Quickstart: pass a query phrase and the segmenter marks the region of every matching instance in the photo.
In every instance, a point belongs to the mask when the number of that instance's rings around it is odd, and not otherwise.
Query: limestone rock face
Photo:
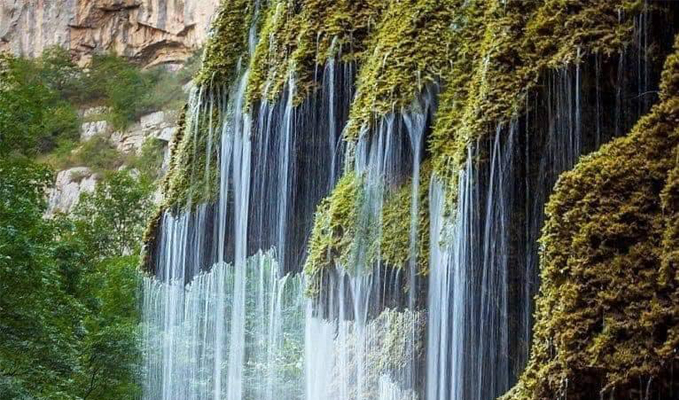
[[[114,131],[109,123],[105,120],[97,120],[85,122],[81,125],[80,143],[84,143],[96,135],[107,138],[116,149],[123,153],[132,154],[140,154],[142,147],[147,139],[156,139],[162,142],[163,161],[161,167],[162,173],[166,172],[169,166],[170,156],[169,143],[177,131],[177,112],[172,110],[154,112],[143,116],[139,120],[124,131]],[[58,213],[69,213],[73,211],[82,193],[93,191],[101,176],[85,166],[77,166],[58,172],[54,187],[49,190],[48,197],[48,209],[45,216],[51,217]],[[80,112],[84,117],[94,119],[98,116],[105,114],[107,108],[99,107],[84,109]],[[164,198],[159,186],[153,197],[155,204],[160,204]],[[129,166],[123,165],[120,169],[125,169]],[[131,170],[133,174],[139,171]]]
[[[182,62],[205,41],[212,17],[216,12],[220,0],[0,0],[0,50],[8,50],[15,54],[32,57],[40,55],[46,47],[57,45],[70,49],[82,65],[95,53],[113,51],[137,61],[146,66],[162,64],[176,65]]]
[[[177,130],[175,113],[171,111],[158,111],[153,113],[142,116],[139,121],[124,131],[115,132],[111,134],[110,140],[119,151],[126,153],[134,152],[138,154],[147,138],[154,138],[169,143],[172,137]]]
[[[101,121],[86,122],[81,125],[80,141],[83,142],[88,140],[97,135],[106,134],[109,130],[109,125],[107,121],[103,120]]]
[[[48,208],[47,215],[52,216],[58,213],[67,213],[71,212],[77,203],[82,193],[88,193],[94,190],[98,177],[99,176],[86,167],[74,167],[69,169],[61,171],[57,174],[56,181],[54,187],[49,190],[48,197]]]

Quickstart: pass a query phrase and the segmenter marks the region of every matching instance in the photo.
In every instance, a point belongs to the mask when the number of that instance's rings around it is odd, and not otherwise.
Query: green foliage
[[[115,129],[123,129],[143,115],[161,109],[179,109],[185,100],[183,85],[188,83],[187,75],[188,71],[176,74],[169,71],[163,67],[159,67],[149,70],[143,70],[138,66],[126,59],[113,54],[94,56],[83,80],[88,83],[87,93],[91,99],[102,101],[104,105],[110,107],[112,111],[109,117]],[[195,65],[188,66],[195,69]]]
[[[678,57],[677,50],[667,60],[658,104],[638,122],[628,136],[617,139],[581,161],[574,169],[562,175],[546,208],[547,219],[541,240],[541,287],[537,302],[536,322],[530,363],[519,383],[505,398],[516,400],[558,398],[569,381],[569,399],[590,399],[600,391],[625,398],[637,397],[639,382],[653,380],[650,396],[670,394],[678,379],[671,373],[677,364],[678,332],[678,194]]]
[[[76,164],[91,166],[96,170],[110,170],[121,166],[123,162],[123,158],[120,152],[112,145],[108,139],[100,136],[94,136],[83,144],[75,153]]]
[[[95,56],[89,66],[84,69],[74,64],[68,51],[58,47],[50,47],[37,59],[18,58],[7,55],[0,55],[0,154],[15,152],[26,154],[42,154],[53,153],[49,158],[53,165],[61,168],[83,160],[71,160],[62,150],[73,147],[66,142],[78,142],[80,122],[76,109],[96,105],[103,105],[111,109],[105,116],[115,129],[121,130],[144,114],[161,109],[179,109],[185,98],[183,87],[198,68],[199,56],[194,55],[185,69],[174,73],[160,67],[146,71],[122,57],[111,54]],[[98,168],[109,168],[110,157],[97,165],[90,165]],[[97,143],[98,149],[85,149],[86,153],[91,150],[102,150],[101,143]]]
[[[127,163],[128,167],[137,170],[145,177],[154,180],[160,178],[162,171],[162,167],[164,156],[165,142],[159,139],[153,138],[148,138],[142,146],[140,154],[131,158]]]
[[[94,57],[85,78],[88,83],[88,93],[90,98],[103,100],[105,104],[111,108],[112,112],[110,116],[111,121],[116,129],[123,129],[140,115],[146,111],[144,106],[149,92],[153,86],[152,81],[148,75],[144,73],[137,67],[128,61],[113,54],[99,55]]]
[[[26,159],[13,157],[0,160],[0,292],[0,385],[0,398],[11,398],[15,396],[30,398],[41,392],[48,393],[41,398],[61,398],[60,393],[69,390],[69,377],[77,371],[77,349],[74,343],[68,339],[76,334],[77,318],[82,310],[63,289],[59,273],[52,253],[55,231],[54,226],[41,218],[46,206],[43,197],[44,190],[50,181],[51,175],[48,170]]]
[[[110,141],[105,137],[97,134],[78,147],[76,142],[68,139],[61,139],[57,144],[56,148],[48,155],[41,157],[41,160],[58,170],[62,170],[77,166],[85,166],[89,167],[96,172],[102,173],[115,170],[123,165],[129,157],[127,157],[112,145]]]
[[[74,214],[76,232],[90,252],[100,257],[113,257],[123,254],[138,254],[144,227],[151,205],[152,186],[147,182],[133,178],[128,171],[124,170],[108,174],[96,187],[94,193],[83,193]]]
[[[136,340],[139,315],[136,308],[139,279],[137,270],[138,256],[122,256],[126,251],[136,253],[144,223],[150,192],[147,184],[136,182],[125,171],[106,178],[93,194],[83,199],[74,217],[49,220],[42,218],[46,208],[44,191],[51,181],[52,174],[46,167],[21,156],[0,157],[0,307],[0,399],[133,399],[140,393],[135,378],[139,357]]]
[[[87,366],[87,372],[79,376],[79,385],[83,399],[107,399],[134,398],[140,391],[136,381],[136,368],[139,362],[140,354],[137,343],[138,325],[137,296],[140,279],[136,266],[138,262],[138,256],[116,257],[106,259],[94,265],[93,271],[84,278],[83,286],[89,289],[88,298],[95,300],[82,324],[89,334],[84,339],[82,345],[81,362]]]
[[[52,90],[58,93],[63,100],[75,102],[83,98],[84,93],[87,93],[87,83],[82,80],[82,69],[74,63],[70,54],[66,49],[58,46],[54,46],[45,49],[42,55],[34,63],[39,69],[41,80]]]
[[[6,154],[10,152],[18,152],[26,154],[33,154],[38,151],[46,151],[51,149],[57,139],[62,137],[73,138],[78,134],[77,117],[74,107],[59,96],[58,92],[51,87],[56,79],[51,75],[49,80],[43,78],[41,65],[35,62],[3,55],[0,60],[0,154]]]

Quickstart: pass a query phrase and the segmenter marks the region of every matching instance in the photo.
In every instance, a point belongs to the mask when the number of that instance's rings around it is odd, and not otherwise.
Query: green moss
[[[584,0],[550,0],[543,2],[472,0],[405,0],[401,1],[351,0],[275,0],[262,6],[258,12],[248,0],[225,0],[213,27],[213,33],[206,47],[203,65],[197,77],[199,84],[233,82],[239,63],[250,62],[247,92],[249,104],[261,99],[276,100],[291,75],[295,82],[295,100],[297,104],[317,87],[320,72],[329,58],[341,54],[343,62],[355,62],[358,68],[357,93],[350,110],[350,119],[345,130],[346,141],[355,141],[363,128],[370,128],[376,119],[388,113],[409,107],[415,97],[428,85],[441,84],[444,88],[439,100],[439,109],[429,145],[434,171],[446,182],[456,182],[455,175],[464,162],[466,147],[490,131],[498,124],[507,122],[523,113],[527,92],[535,88],[540,76],[549,69],[580,61],[579,57],[596,52],[607,55],[617,52],[630,40],[634,14],[641,6],[640,1],[624,0],[605,2],[592,2]],[[248,37],[253,18],[259,19],[260,33],[254,53],[248,62]],[[184,163],[182,174],[173,174],[173,187],[188,188],[189,163]],[[187,151],[195,149],[193,143],[178,146]],[[182,155],[185,160],[193,160],[193,155]],[[449,190],[451,197],[455,201],[455,190]],[[196,158],[206,157],[198,151]]]
[[[339,181],[331,195],[319,204],[315,217],[315,221],[309,245],[308,256],[304,266],[304,271],[307,278],[307,294],[314,297],[319,294],[323,271],[338,265],[346,266],[350,264],[351,258],[354,252],[355,238],[358,232],[359,218],[359,207],[361,203],[361,188],[362,178],[353,173],[348,173]]]
[[[385,2],[378,0],[304,0],[296,1],[278,0],[272,2],[267,11],[259,42],[251,62],[251,73],[249,79],[249,96],[250,101],[262,98],[273,100],[280,94],[287,79],[291,75],[295,77],[296,85],[296,103],[298,103],[316,88],[315,72],[324,66],[327,60],[339,53],[346,62],[355,61],[366,48],[365,39],[368,31],[374,24],[384,6]]]
[[[353,105],[348,137],[355,139],[360,127],[371,122],[375,115],[383,115],[393,110],[408,106],[416,95],[427,85],[439,80],[449,65],[450,37],[453,33],[450,26],[457,1],[414,0],[389,2],[373,0],[352,1],[306,0],[295,2],[279,0],[269,7],[259,43],[252,59],[249,86],[250,101],[261,98],[274,99],[280,94],[289,76],[295,77],[297,103],[316,88],[315,73],[322,69],[329,58],[341,53],[343,62],[355,62],[360,65],[357,86],[357,97]]]
[[[550,0],[543,2],[510,1],[506,2],[490,2],[483,0],[472,0],[460,6],[454,24],[456,30],[451,47],[453,64],[444,80],[445,86],[439,100],[439,108],[430,146],[434,171],[445,181],[455,183],[457,173],[465,161],[467,146],[493,131],[497,125],[507,123],[525,113],[526,95],[536,89],[541,76],[548,71],[580,62],[586,55],[596,53],[607,56],[621,51],[632,38],[634,10],[640,7],[640,2],[623,0],[603,2],[579,0]],[[450,202],[455,202],[455,184],[449,186]]]
[[[247,53],[249,30],[254,13],[253,2],[249,0],[223,0],[216,18],[211,27],[212,31],[210,37],[207,42],[202,65],[195,80],[199,84],[210,82],[228,84],[234,79],[240,59]]]
[[[360,66],[357,84],[357,94],[350,111],[350,120],[346,132],[347,139],[352,140],[356,139],[362,127],[369,126],[375,118],[408,106],[413,100],[426,86],[436,83],[449,73],[454,32],[452,25],[456,8],[462,2],[453,0],[442,1],[434,0],[390,1],[375,29],[368,37],[369,51],[365,52],[360,60]]]
[[[216,133],[224,116],[214,106],[211,116],[207,107],[194,115],[185,107],[180,119],[178,131],[171,144],[171,161],[168,173],[163,184],[165,199],[163,209],[180,209],[189,204],[195,205],[216,200],[219,178],[217,162],[217,153],[219,149],[219,139]],[[225,88],[230,86],[239,72],[240,64],[247,55],[249,27],[255,15],[253,2],[246,0],[223,0],[217,17],[213,23],[210,37],[207,43],[201,67],[195,79],[195,84],[207,88],[202,94],[204,103],[208,104],[220,95],[212,89],[218,87]],[[211,123],[213,136],[213,146],[207,146],[210,139]],[[212,151],[207,155],[208,147]]]
[[[171,159],[170,168],[163,184],[165,196],[164,209],[182,209],[189,205],[194,206],[203,203],[215,201],[219,188],[219,172],[218,168],[219,134],[222,117],[219,111],[214,107],[212,114],[204,113],[189,116],[187,109],[180,115],[178,131],[171,144]],[[207,148],[211,148],[211,153],[207,154]],[[212,145],[208,143],[212,139]],[[212,130],[212,138],[210,134]]]
[[[676,52],[667,59],[659,103],[637,123],[628,136],[616,140],[581,161],[573,170],[562,175],[547,206],[547,219],[541,240],[541,287],[537,302],[536,322],[530,362],[519,383],[504,400],[557,398],[569,381],[569,399],[590,399],[599,391],[613,391],[626,397],[639,388],[639,381],[653,380],[653,391],[669,394],[673,378],[670,372],[677,363],[678,331],[678,202],[678,56]]]
[[[156,235],[163,215],[163,209],[160,207],[156,207],[150,214],[150,217],[146,224],[142,239],[142,246],[140,260],[141,264],[139,268],[141,271],[149,274],[153,273],[153,268],[150,247],[154,245],[157,239]]]
[[[383,207],[382,218],[382,227],[380,247],[381,259],[388,265],[398,268],[402,267],[409,261],[411,222],[412,182],[410,179],[388,197]],[[419,273],[423,275],[427,274],[429,263],[429,188],[428,184],[431,176],[431,167],[427,164],[422,166],[420,175],[418,197],[419,202],[418,225],[418,231],[416,239],[417,246],[417,265]]]
[[[549,70],[580,62],[587,54],[598,53],[606,56],[620,51],[632,38],[633,17],[643,4],[640,0],[623,0],[596,2],[585,0],[546,0],[542,2],[481,0],[295,0],[271,0],[256,11],[249,0],[225,0],[213,27],[197,82],[205,85],[233,83],[241,63],[250,63],[247,96],[250,105],[264,98],[275,102],[291,75],[295,81],[295,102],[299,102],[317,88],[320,72],[331,56],[357,65],[356,96],[351,105],[349,122],[345,129],[345,139],[351,144],[381,116],[408,108],[426,86],[437,84],[441,87],[436,118],[428,139],[428,158],[433,171],[446,185],[450,204],[455,203],[456,176],[465,161],[467,146],[524,113],[527,93],[536,90],[540,77]],[[408,232],[405,215],[410,208],[397,206],[408,201],[410,191],[405,187],[387,200],[380,227],[350,226],[359,222],[356,214],[336,215],[345,206],[358,200],[349,197],[362,193],[357,184],[361,177],[348,178],[319,208],[307,267],[312,275],[335,263],[337,257],[349,258],[353,234],[367,235],[366,229],[384,233],[385,241],[368,247],[371,254],[381,253],[389,264],[400,266],[407,257]],[[215,161],[210,171],[205,171],[206,159],[212,160],[217,154],[206,154],[207,126],[201,126],[198,131],[183,128],[174,143],[171,170],[165,182],[166,209],[215,200],[218,176]],[[248,59],[248,34],[255,17],[260,33],[253,55]],[[420,271],[425,271],[427,251],[427,245],[419,250]],[[343,243],[329,243],[330,238],[341,238]],[[420,227],[426,226],[428,219],[421,216]],[[420,201],[425,205],[426,191]]]
[[[318,207],[314,226],[309,244],[308,256],[304,268],[308,283],[307,294],[313,297],[319,294],[323,272],[336,267],[344,268],[351,273],[357,273],[352,268],[359,264],[369,265],[381,258],[386,266],[399,269],[404,267],[409,260],[411,221],[412,184],[410,179],[395,189],[388,192],[382,210],[381,221],[362,217],[362,209],[366,200],[364,193],[365,178],[351,171],[341,179],[329,197],[323,200]],[[419,274],[423,275],[427,273],[429,256],[429,233],[428,184],[431,174],[431,169],[427,163],[421,168],[419,189],[418,193],[419,205],[417,243],[417,266]]]

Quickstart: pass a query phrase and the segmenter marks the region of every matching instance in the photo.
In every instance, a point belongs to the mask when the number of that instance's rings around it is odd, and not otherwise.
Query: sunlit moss
[[[210,82],[228,84],[233,80],[240,60],[243,56],[247,54],[249,30],[254,12],[254,2],[250,0],[223,0],[217,15],[211,27],[211,33],[207,42],[201,68],[195,80],[199,84]]]
[[[351,258],[358,229],[359,210],[362,178],[354,173],[349,173],[340,179],[332,194],[321,202],[316,210],[314,226],[309,244],[308,256],[304,267],[304,271],[307,278],[307,292],[311,297],[316,295],[320,292],[321,276],[324,271],[337,265],[341,266],[348,265]]]
[[[436,84],[447,75],[451,67],[452,45],[455,32],[453,24],[456,7],[461,1],[417,0],[419,1],[391,1],[382,14],[382,18],[368,38],[369,51],[365,52],[360,60],[360,66],[357,81],[357,94],[351,109],[349,123],[345,133],[348,140],[355,140],[362,126],[370,126],[375,118],[408,106],[418,94],[422,92],[426,86]]]
[[[640,10],[641,2],[624,0],[603,2],[552,0],[541,2],[472,0],[461,5],[456,16],[452,59],[453,66],[444,80],[444,89],[439,99],[439,107],[430,146],[434,171],[445,181],[451,182],[448,193],[455,202],[456,175],[465,160],[467,146],[494,131],[496,126],[507,123],[525,113],[526,97],[531,91],[539,89],[537,85],[542,75],[551,69],[564,68],[571,64],[580,63],[587,55],[596,53],[606,56],[621,52],[632,39],[633,18]]]
[[[169,171],[162,186],[165,194],[164,208],[178,210],[182,209],[189,205],[194,206],[203,203],[215,201],[218,193],[219,174],[217,157],[219,138],[217,134],[221,121],[219,112],[215,107],[212,118],[208,115],[196,115],[188,116],[186,109],[181,115],[177,133],[171,145],[171,162]],[[209,140],[213,141],[212,146],[207,145]],[[207,154],[207,148],[211,148],[211,154]],[[199,121],[187,120],[190,117]],[[208,132],[212,132],[212,139]]]
[[[380,260],[385,266],[398,269],[405,267],[410,259],[411,242],[412,182],[408,179],[398,188],[388,191],[382,210],[381,218],[368,224],[360,222],[361,210],[364,203],[364,179],[354,171],[343,177],[329,196],[320,203],[315,218],[315,223],[309,243],[308,257],[304,269],[308,282],[308,294],[313,297],[319,293],[322,273],[336,267],[344,268],[351,273],[357,272],[351,269],[356,262],[358,248],[367,249],[361,261],[370,264]],[[428,187],[431,171],[427,162],[421,169],[418,197],[418,208],[416,241],[417,245],[416,252],[418,274],[427,274],[429,254],[429,232]]]
[[[331,56],[357,66],[356,96],[351,105],[349,122],[345,129],[345,140],[353,142],[382,115],[404,109],[428,86],[439,86],[438,107],[428,140],[428,164],[447,187],[450,206],[455,202],[456,175],[465,161],[467,147],[504,124],[524,114],[527,93],[538,88],[539,78],[547,71],[579,62],[589,54],[597,53],[605,56],[620,52],[632,38],[633,16],[641,10],[642,1],[623,0],[596,2],[584,0],[547,0],[542,2],[481,0],[360,0],[276,0],[261,2],[259,11],[249,0],[225,0],[214,24],[197,82],[204,84],[232,82],[240,68],[250,67],[247,95],[250,105],[261,100],[276,101],[290,77],[294,77],[296,103],[316,90],[324,66]],[[218,172],[214,161],[210,171],[205,171],[206,159],[217,155],[206,155],[207,128],[184,137],[185,129],[181,129],[173,147],[171,170],[165,182],[166,209],[215,200]],[[346,214],[335,227],[327,220],[334,194],[320,206],[310,248],[309,268],[319,270],[331,264],[330,260],[348,254],[356,215]],[[374,249],[391,265],[400,266],[408,257],[407,207],[396,205],[409,201],[410,192],[406,185],[388,198],[382,216],[383,226],[379,229],[387,238]],[[349,202],[350,194],[360,195],[355,176],[352,185],[345,181],[335,192]],[[253,55],[248,55],[249,35],[254,21],[259,32]],[[424,236],[420,239],[419,264],[426,265],[427,243]],[[340,244],[327,243],[334,235],[344,239]],[[419,226],[427,226],[427,218],[421,216]],[[420,195],[423,206],[427,197],[424,191]],[[426,188],[425,179],[421,179],[421,187]]]
[[[316,74],[330,57],[340,56],[344,62],[356,61],[367,47],[365,41],[366,36],[384,7],[385,2],[378,0],[304,0],[296,2],[278,0],[269,5],[258,44],[251,62],[251,71],[249,85],[249,100],[257,100],[263,98],[274,100],[281,92],[288,76],[295,76],[297,103],[308,95],[316,88]]]

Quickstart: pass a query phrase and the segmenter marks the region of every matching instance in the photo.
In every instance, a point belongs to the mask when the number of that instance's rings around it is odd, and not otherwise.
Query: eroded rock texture
[[[45,48],[56,45],[70,49],[83,65],[94,53],[110,51],[129,57],[147,66],[181,63],[198,47],[203,43],[207,35],[210,21],[217,8],[219,0],[0,0],[0,50],[8,50],[13,53],[32,57],[40,55]]]

